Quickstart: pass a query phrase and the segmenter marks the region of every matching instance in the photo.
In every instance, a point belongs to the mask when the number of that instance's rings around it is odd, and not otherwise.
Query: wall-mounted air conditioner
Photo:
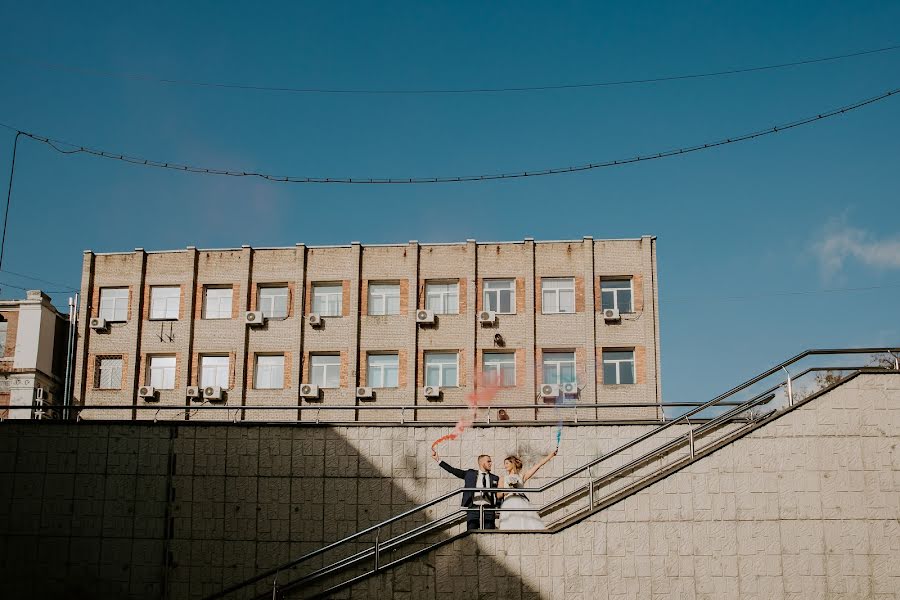
[[[319,393],[319,386],[311,384],[305,383],[300,385],[300,397],[308,399],[318,399],[320,394]]]
[[[416,323],[423,325],[435,323],[435,316],[433,311],[425,309],[420,309],[416,311]]]
[[[92,330],[101,331],[107,329],[108,325],[107,320],[101,317],[94,317],[90,319],[89,325]]]
[[[152,386],[141,386],[138,391],[138,396],[146,400],[154,400],[156,396],[156,389]]]
[[[323,324],[323,320],[322,316],[317,313],[310,313],[307,318],[310,326],[315,327],[319,327]]]
[[[480,324],[485,325],[491,325],[495,324],[497,320],[497,315],[495,311],[480,311],[478,314],[478,320]]]
[[[566,395],[578,395],[578,387],[576,383],[569,382],[571,383],[564,383],[559,386],[561,392]]]
[[[620,311],[614,308],[608,308],[603,310],[604,321],[609,322],[615,322],[621,320]]]
[[[187,386],[185,392],[186,398],[193,400],[200,400],[202,397],[202,389],[198,386]]]
[[[559,385],[553,384],[542,384],[540,388],[540,395],[544,398],[555,398],[559,396],[559,392],[560,390]]]
[[[219,386],[206,386],[203,390],[203,395],[206,400],[211,401],[219,401],[223,400],[223,389]]]
[[[262,311],[247,311],[244,315],[244,321],[246,325],[253,327],[258,327],[264,325],[265,321]]]
[[[365,399],[369,400],[374,399],[374,391],[372,387],[358,387],[356,391],[356,397],[360,399]]]
[[[441,394],[440,387],[436,386],[425,386],[423,389],[423,394],[425,398],[430,399],[439,399]]]

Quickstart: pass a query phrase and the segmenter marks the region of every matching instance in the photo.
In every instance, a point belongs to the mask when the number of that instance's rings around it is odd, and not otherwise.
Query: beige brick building
[[[492,417],[524,422],[550,418],[555,402],[585,406],[565,413],[586,421],[653,420],[661,418],[655,237],[637,239],[478,243],[363,245],[355,242],[345,246],[229,249],[110,253],[84,252],[79,335],[74,388],[75,403],[92,408],[81,412],[84,419],[179,419],[273,421],[455,421],[469,394],[483,385],[485,375],[499,378],[502,385],[493,401]],[[557,396],[542,392],[543,384],[576,383],[577,392]],[[115,406],[154,406],[156,410],[105,408]],[[318,391],[307,398],[305,385],[318,385]],[[491,311],[489,323],[479,320],[484,311]],[[191,397],[193,386],[201,387],[199,397]],[[257,312],[248,325],[247,311]]]

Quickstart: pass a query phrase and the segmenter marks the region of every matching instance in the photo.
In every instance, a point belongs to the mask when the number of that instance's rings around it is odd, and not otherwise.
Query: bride
[[[527,481],[544,465],[557,455],[558,448],[544,458],[525,473],[521,474],[523,463],[517,456],[511,455],[504,460],[504,466],[509,474],[501,479],[500,488],[522,488]],[[506,511],[500,510],[498,529],[515,530],[543,530],[545,526],[536,510],[526,510]],[[497,495],[502,497],[501,509],[515,508],[520,509],[531,509],[531,505],[525,494],[521,492],[505,492]]]

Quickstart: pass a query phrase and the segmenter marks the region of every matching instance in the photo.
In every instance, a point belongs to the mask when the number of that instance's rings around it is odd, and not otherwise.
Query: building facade
[[[0,300],[0,418],[30,419],[57,415],[55,407],[62,403],[66,355],[66,338],[68,318],[57,311],[47,295],[38,290],[26,291],[26,299]]]
[[[515,422],[550,419],[561,403],[567,418],[603,421],[660,419],[659,339],[655,237],[621,240],[536,241],[430,244],[311,246],[168,251],[84,254],[78,343],[73,394],[83,419],[172,419],[292,421],[452,422],[486,381],[499,381],[490,416]]]

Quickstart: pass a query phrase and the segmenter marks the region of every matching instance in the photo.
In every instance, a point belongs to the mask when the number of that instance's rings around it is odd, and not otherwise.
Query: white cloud
[[[872,268],[883,269],[900,269],[900,238],[892,238],[878,239],[869,232],[843,224],[832,224],[825,229],[820,238],[813,245],[813,250],[819,261],[824,274],[828,276],[835,275],[842,270],[846,262],[852,260]]]

